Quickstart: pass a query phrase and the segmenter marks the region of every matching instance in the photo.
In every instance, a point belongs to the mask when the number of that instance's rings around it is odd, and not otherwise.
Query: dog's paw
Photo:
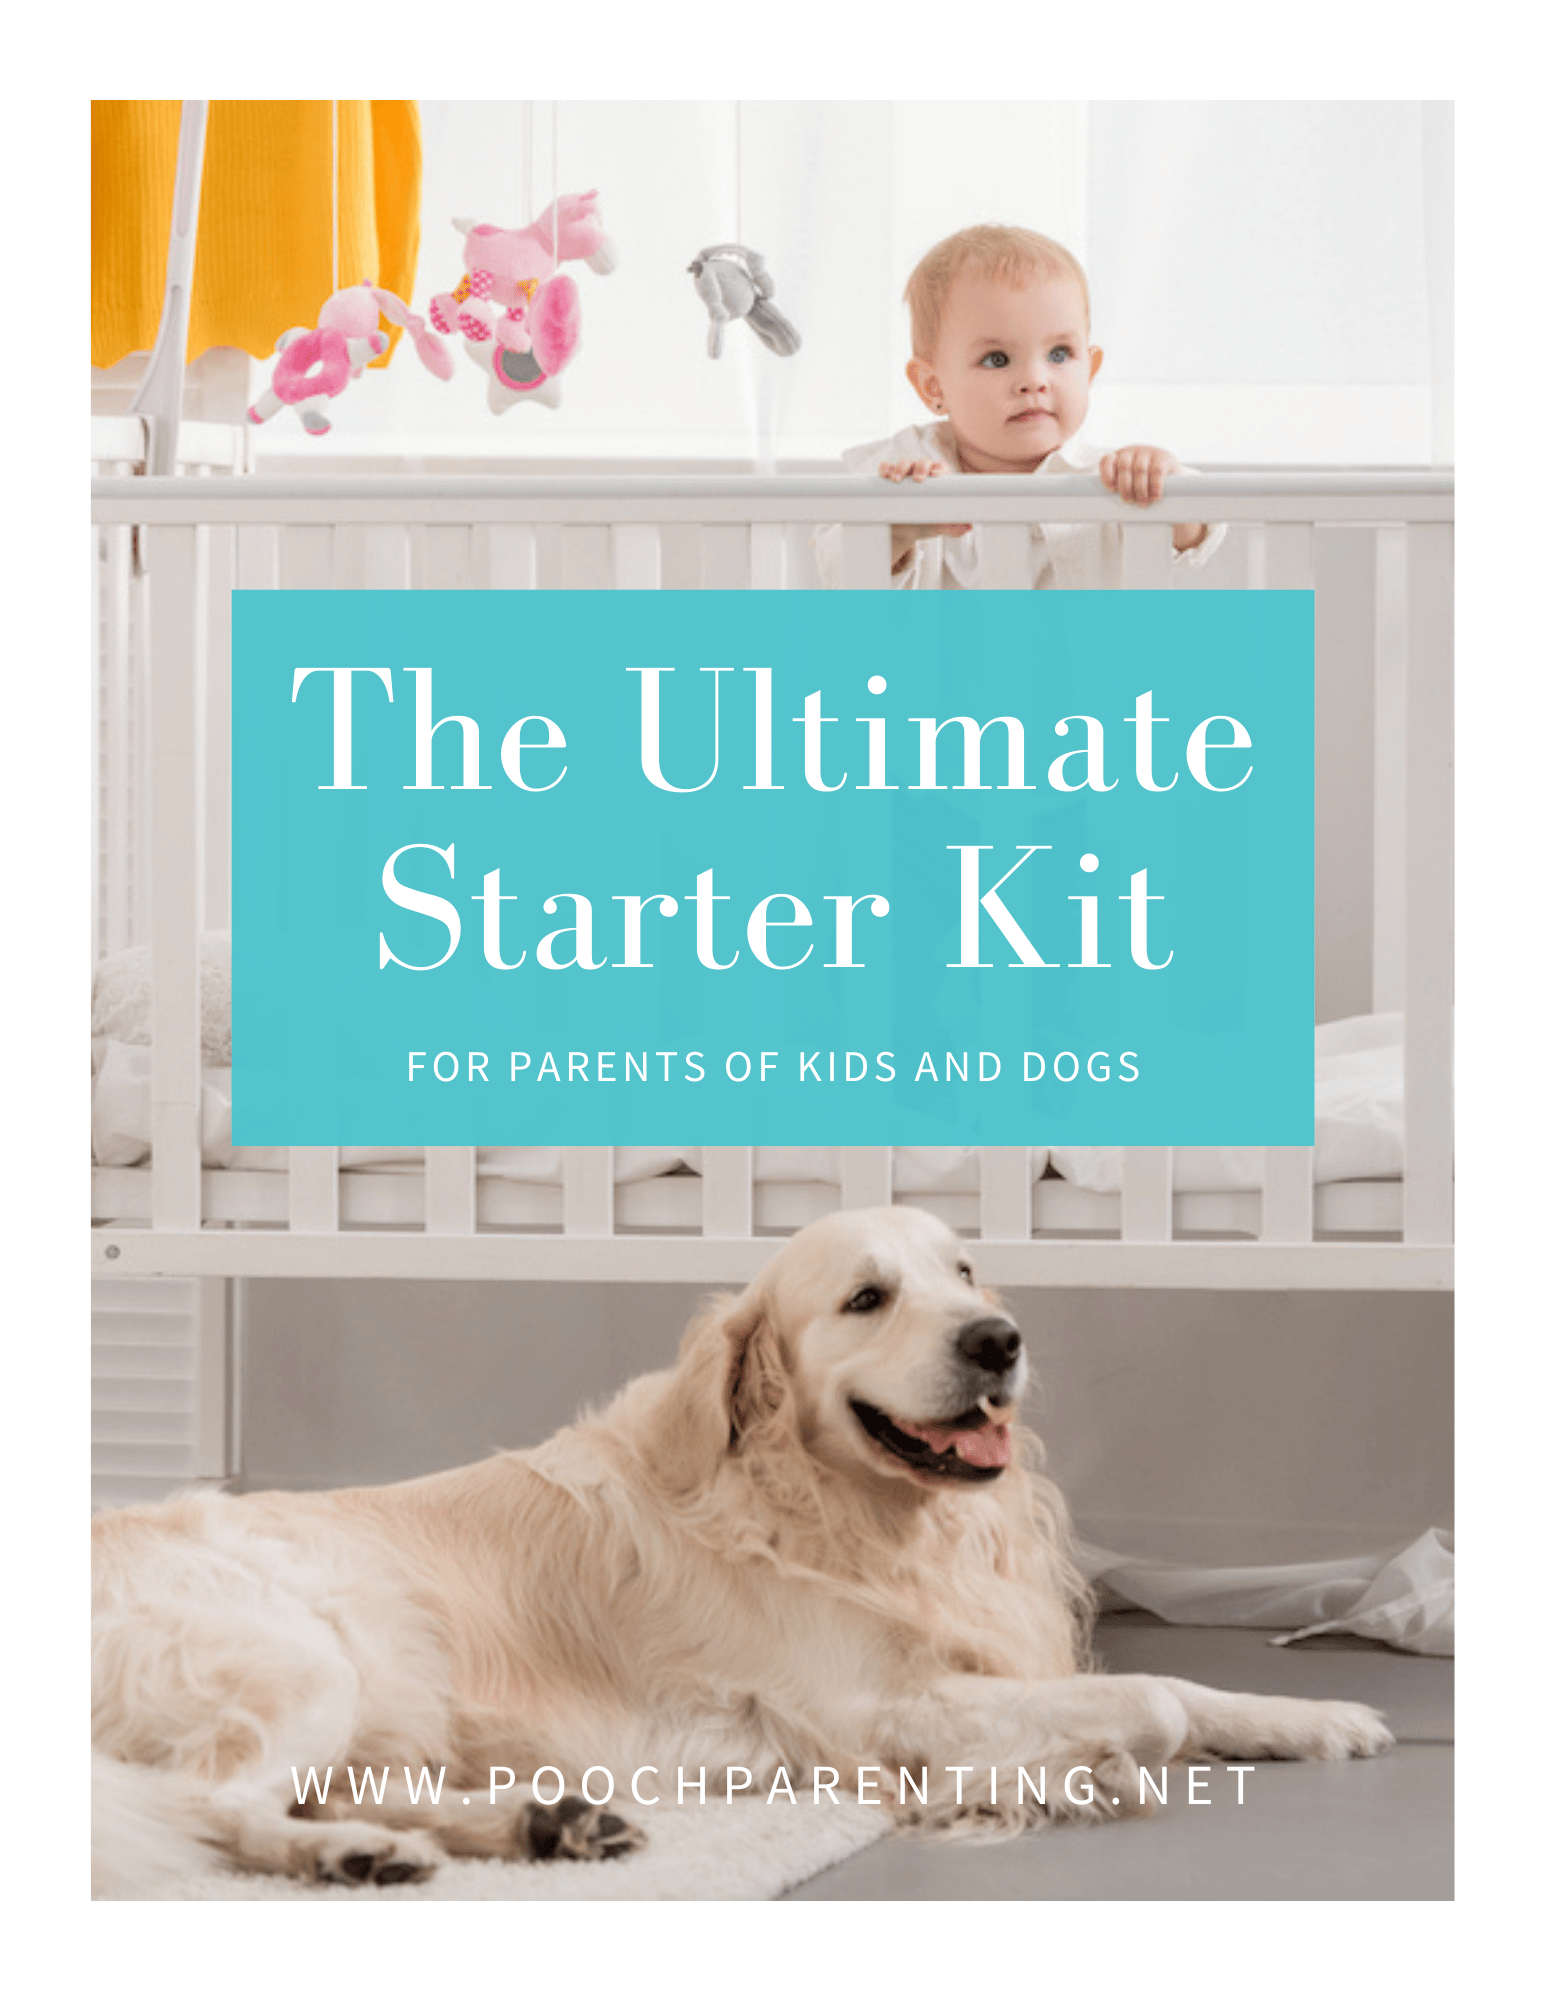
[[[1094,1794],[1094,1810],[1101,1818],[1114,1819],[1149,1816],[1154,1809],[1141,1778],[1137,1762],[1130,1753],[1122,1751],[1109,1754],[1096,1764],[1090,1776],[1090,1786]]]
[[[436,1844],[426,1836],[356,1823],[342,1823],[319,1831],[312,1848],[312,1864],[317,1880],[354,1887],[367,1884],[384,1887],[427,1879],[435,1870],[442,1855]]]
[[[1032,1825],[1035,1817],[1031,1811],[1013,1804],[995,1804],[988,1800],[977,1799],[958,1804],[953,1802],[933,1808],[910,1808],[897,1811],[892,1818],[897,1833],[913,1833],[938,1841],[999,1842],[1014,1838]]]
[[[1305,1759],[1333,1761],[1374,1756],[1392,1748],[1396,1738],[1376,1711],[1359,1703],[1332,1701],[1319,1701],[1302,1705],[1312,1713],[1304,1725],[1303,1746],[1288,1753]]]
[[[1205,1730],[1207,1751],[1229,1755],[1284,1760],[1335,1761],[1376,1755],[1390,1748],[1395,1739],[1376,1711],[1359,1703],[1280,1697],[1243,1697],[1232,1700],[1223,1726]]]
[[[1126,1751],[1090,1751],[1086,1760],[1052,1770],[1047,1795],[1047,1815],[1056,1820],[1091,1823],[1148,1815],[1153,1807],[1145,1798],[1136,1760]]]
[[[602,1806],[595,1806],[580,1798],[566,1798],[551,1807],[533,1799],[524,1806],[519,1824],[523,1849],[528,1858],[541,1861],[558,1859],[599,1860],[618,1858],[645,1846],[647,1838],[637,1827]]]

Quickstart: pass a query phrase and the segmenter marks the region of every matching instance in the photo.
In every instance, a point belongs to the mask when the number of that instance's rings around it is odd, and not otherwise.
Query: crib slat
[[[888,524],[861,524],[847,523],[841,528],[843,587],[849,589],[889,589],[891,580],[891,551],[890,528]]]
[[[469,588],[481,591],[491,588],[492,551],[491,524],[479,522],[469,526]]]
[[[1313,721],[1317,781],[1314,804],[1314,923],[1317,945],[1313,963],[1315,1018],[1323,1022],[1367,1013],[1370,1005],[1374,911],[1373,836],[1375,801],[1370,778],[1377,749],[1373,741],[1374,533],[1369,527],[1336,525],[1316,530],[1313,557],[1314,694]]]
[[[155,530],[149,537],[149,564],[154,583],[151,623],[153,677],[150,707],[150,867],[154,890],[151,914],[153,1086],[152,1095],[152,1228],[195,1232],[201,1225],[200,925],[203,905],[202,714],[207,623],[206,529],[181,527]]]
[[[1122,527],[1122,588],[1127,589],[1169,589],[1172,580],[1173,560],[1172,529],[1164,524],[1141,523]]]
[[[1275,1147],[1265,1149],[1260,1238],[1264,1242],[1310,1242],[1313,1237],[1314,1209],[1313,1147]]]
[[[280,588],[290,590],[330,588],[334,586],[333,553],[335,530],[327,526],[285,526],[279,530],[278,571]]]
[[[983,1147],[980,1152],[981,1196],[980,1233],[985,1240],[1026,1242],[1032,1235],[1031,1153],[1028,1147]]]
[[[609,1238],[614,1234],[614,1153],[611,1147],[564,1148],[563,1230],[566,1237]]]
[[[1264,587],[1276,590],[1297,590],[1312,589],[1314,580],[1314,527],[1312,523],[1270,523],[1264,527]]]
[[[409,548],[403,528],[394,524],[344,523],[337,528],[333,556],[333,578],[335,587],[346,589],[403,589],[409,587]]]
[[[700,543],[700,584],[704,590],[741,590],[747,588],[750,571],[750,545],[749,530],[744,524],[715,522],[703,525]]]
[[[750,531],[750,588],[779,590],[786,587],[787,571],[787,544],[785,530],[778,524],[757,523],[752,525]]]
[[[1406,936],[1405,857],[1407,712],[1407,538],[1402,526],[1375,530],[1374,720],[1372,970],[1372,1007],[1375,1012],[1395,1011],[1404,1005]]]
[[[132,542],[128,583],[129,646],[128,653],[129,728],[127,742],[129,857],[126,942],[134,946],[149,940],[151,926],[153,872],[150,845],[151,748],[150,724],[154,673],[152,653],[151,578],[147,567],[136,569]]]
[[[1172,1235],[1172,1151],[1161,1147],[1123,1148],[1123,1172],[1121,1206],[1121,1238],[1130,1242],[1168,1242]]]
[[[294,1147],[289,1151],[289,1227],[292,1231],[313,1234],[334,1234],[339,1225],[338,1149],[333,1147]]]
[[[473,587],[473,569],[470,528],[462,525],[428,525],[423,528],[421,589],[464,590]]]
[[[561,587],[570,590],[606,590],[613,586],[611,530],[605,525],[566,525],[562,528]]]
[[[201,923],[207,928],[225,928],[230,923],[231,819],[230,765],[232,609],[230,596],[236,564],[235,531],[225,526],[208,529],[208,646],[203,747],[204,793],[204,906]]]
[[[695,589],[699,587],[701,570],[700,547],[700,528],[693,522],[671,521],[661,523],[659,530],[661,538],[661,587],[667,589]]]
[[[271,589],[277,586],[278,560],[278,531],[269,524],[252,526],[242,525],[237,531],[235,587],[242,589]]]
[[[536,587],[546,590],[565,587],[563,557],[565,529],[551,521],[543,521],[536,524],[532,529],[536,551]]]
[[[106,869],[103,950],[121,952],[131,943],[131,801],[134,790],[134,767],[131,725],[133,694],[131,643],[131,529],[110,526],[104,530],[106,557],[102,611],[105,618],[105,758],[100,780],[105,796]]]
[[[537,550],[534,530],[529,527],[501,523],[490,526],[488,540],[488,586],[494,589],[535,589],[537,584]]]
[[[1405,1187],[1404,1240],[1416,1244],[1450,1243],[1453,1236],[1453,1098],[1452,997],[1454,930],[1453,660],[1453,530],[1447,523],[1408,528],[1408,626],[1406,866]]]
[[[720,1240],[744,1240],[753,1234],[753,1148],[722,1147],[704,1147],[702,1154],[702,1232],[705,1237]]]
[[[228,1381],[231,1357],[228,1336],[228,1284],[223,1277],[196,1278],[196,1319],[198,1346],[195,1366],[196,1400],[194,1477],[202,1479],[223,1479],[236,1469],[232,1463],[227,1415],[232,1403]]]
[[[994,589],[1028,588],[1033,581],[1030,547],[1031,530],[1026,523],[984,524],[976,529],[976,538],[983,587]]]
[[[342,523],[336,528],[333,568],[335,586],[341,589],[357,590],[365,587],[366,554],[368,529],[361,523]]]
[[[90,730],[93,800],[90,869],[90,949],[93,965],[103,950],[102,862],[104,858],[105,794],[104,710],[105,678],[105,530],[93,521],[90,528],[91,653],[90,680]]]
[[[469,1147],[427,1147],[425,1151],[425,1230],[430,1235],[471,1236],[476,1230],[476,1150]]]
[[[399,524],[381,527],[373,526],[367,529],[365,587],[371,589],[407,589],[410,585],[410,553],[407,535]]]
[[[841,1148],[839,1163],[842,1207],[846,1209],[887,1206],[891,1203],[893,1154],[889,1148],[878,1147]]]
[[[1264,1152],[1260,1240],[1267,1242],[1307,1242],[1313,1239],[1314,1203],[1313,1148],[1269,1148]],[[1275,522],[1262,526],[1262,587],[1275,590],[1307,590],[1315,587],[1315,529],[1313,523]]]
[[[618,524],[611,529],[612,569],[616,589],[622,590],[659,590],[662,586],[662,551],[660,529],[652,524]]]

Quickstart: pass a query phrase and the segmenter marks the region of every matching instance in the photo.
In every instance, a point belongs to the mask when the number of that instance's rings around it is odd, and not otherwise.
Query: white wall
[[[1435,1295],[1095,1292],[1008,1292],[1006,1301],[1025,1332],[1042,1385],[1031,1415],[1085,1538],[1129,1552],[1206,1562],[1291,1561],[1394,1544],[1453,1519],[1452,1297]],[[325,1487],[397,1479],[537,1442],[643,1370],[669,1364],[698,1295],[687,1286],[267,1282],[243,1285],[245,1487]]]
[[[606,279],[579,268],[586,344],[566,376],[564,408],[487,413],[482,375],[468,363],[448,385],[430,378],[406,352],[350,390],[332,438],[305,449],[318,462],[365,448],[433,452],[829,459],[847,444],[885,435],[919,413],[901,372],[909,346],[899,293],[915,260],[937,237],[975,220],[1020,221],[1068,242],[1091,272],[1095,335],[1107,349],[1089,432],[1114,443],[1153,438],[1203,463],[1427,463],[1433,438],[1429,282],[1448,283],[1431,251],[1449,225],[1431,160],[1444,135],[1416,103],[772,103],[424,103],[424,226],[416,304],[461,276],[453,214],[515,225],[539,210],[559,189],[597,188],[622,264]],[[790,360],[771,357],[745,328],[731,328],[720,361],[706,358],[707,319],[685,266],[701,246],[733,237],[739,233],[767,257],[804,348]],[[296,450],[287,425],[260,437],[265,453]]]

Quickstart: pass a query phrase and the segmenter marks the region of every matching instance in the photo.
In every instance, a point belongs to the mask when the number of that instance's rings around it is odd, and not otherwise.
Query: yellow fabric
[[[235,347],[266,359],[287,328],[313,325],[333,286],[332,104],[325,101],[214,101],[209,108],[187,353],[190,360],[213,346]],[[154,344],[163,297],[180,119],[178,101],[94,101],[92,107],[92,365],[103,368]],[[339,101],[338,285],[374,281],[411,303],[419,245],[422,135],[413,101]]]

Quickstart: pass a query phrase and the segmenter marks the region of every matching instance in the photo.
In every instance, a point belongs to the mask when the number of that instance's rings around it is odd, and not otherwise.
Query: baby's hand
[[[1102,458],[1099,469],[1102,482],[1125,501],[1141,506],[1151,505],[1162,498],[1166,477],[1182,469],[1174,455],[1163,448],[1137,445],[1123,448]],[[1196,548],[1207,536],[1207,527],[1201,523],[1177,524],[1172,531],[1172,544],[1177,553]]]
[[[914,526],[892,526],[892,555],[893,569],[899,569],[917,541],[939,535],[958,538],[970,533],[970,524],[929,524]],[[879,468],[879,476],[900,483],[910,480],[920,483],[931,478],[947,474],[948,469],[942,462],[919,460],[884,462]]]
[[[1134,445],[1106,455],[1101,459],[1099,470],[1102,483],[1127,502],[1146,507],[1161,499],[1167,477],[1180,470],[1180,463],[1171,452],[1159,447]]]

